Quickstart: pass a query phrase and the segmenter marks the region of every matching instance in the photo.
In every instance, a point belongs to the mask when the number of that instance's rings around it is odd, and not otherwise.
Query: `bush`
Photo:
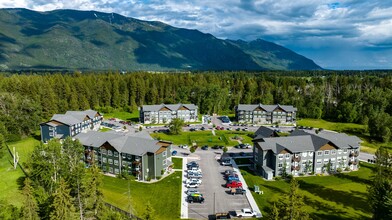
[[[299,176],[304,176],[305,174],[304,173],[300,173]]]
[[[339,173],[341,173],[343,171],[342,168],[340,168],[340,167],[335,170]]]
[[[161,171],[161,175],[164,175],[165,171],[163,168]]]
[[[145,179],[149,182],[151,181],[151,177],[147,177],[149,178]]]
[[[286,180],[290,181],[294,178],[292,174],[288,174],[290,175],[287,175]]]
[[[281,178],[283,177],[277,176],[273,178],[277,181],[279,181],[283,179]]]
[[[223,151],[225,154],[228,150],[229,149],[225,146],[223,149]]]
[[[156,180],[160,180],[162,177],[161,176],[157,176],[156,179]]]
[[[348,171],[350,171],[350,169],[351,168],[347,167],[343,170]]]
[[[190,148],[190,152],[193,153],[196,151],[197,147],[198,146],[193,146],[191,147]]]

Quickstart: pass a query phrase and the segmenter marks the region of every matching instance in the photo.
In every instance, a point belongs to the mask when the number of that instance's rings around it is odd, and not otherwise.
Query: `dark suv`
[[[204,203],[204,197],[200,194],[192,194],[188,196],[187,199],[189,203],[197,202],[200,203]]]

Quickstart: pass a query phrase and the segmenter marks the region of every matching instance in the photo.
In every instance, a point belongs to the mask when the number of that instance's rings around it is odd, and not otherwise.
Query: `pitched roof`
[[[101,146],[106,142],[107,142],[112,146],[119,152],[126,153],[134,155],[142,155],[148,152],[152,152],[153,153],[160,149],[162,145],[158,145],[159,141],[154,140],[151,138],[147,138],[135,136],[116,133],[106,132],[90,131],[86,133],[80,133],[73,138],[80,140],[79,141],[85,146],[89,146],[97,148]]]
[[[55,120],[57,121],[71,126],[78,123],[83,122],[87,115],[90,119],[91,119],[95,117],[95,115],[99,112],[90,109],[89,110],[83,111],[68,111],[64,114],[56,114],[52,116],[51,120]]]
[[[183,107],[187,108],[191,110],[193,109],[197,109],[198,107],[196,105],[192,104],[184,104],[178,103],[180,104],[169,104],[151,105],[143,105],[142,107],[143,111],[158,111],[163,108],[165,107],[173,111],[179,110],[182,106]]]
[[[271,112],[275,110],[275,109],[280,107],[282,109],[287,112],[294,112],[298,109],[290,105],[278,105],[280,104],[275,105],[271,105],[255,104],[239,104],[237,107],[238,110],[248,111],[252,111],[259,107],[263,109],[268,112]]]
[[[276,130],[274,128],[265,126],[260,126],[256,132],[255,133],[255,134],[257,138],[257,139],[265,137],[269,137],[273,136],[276,132]]]
[[[291,135],[287,137],[267,138],[255,139],[256,144],[263,150],[272,150],[276,155],[284,149],[286,149],[291,152],[295,153],[309,151],[317,151],[326,144],[331,143],[337,147],[342,149],[353,148],[358,147],[361,140],[355,136],[348,136],[347,134],[322,131],[317,134],[313,133],[309,133],[303,130],[294,130]]]

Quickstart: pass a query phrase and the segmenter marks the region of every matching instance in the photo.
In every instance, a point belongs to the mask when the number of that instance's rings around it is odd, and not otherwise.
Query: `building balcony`
[[[294,170],[299,171],[300,170],[300,166],[299,165],[295,166],[293,166],[295,165],[291,166],[291,170]]]
[[[295,162],[297,162],[301,161],[301,157],[298,155],[296,155],[292,157],[292,161]]]

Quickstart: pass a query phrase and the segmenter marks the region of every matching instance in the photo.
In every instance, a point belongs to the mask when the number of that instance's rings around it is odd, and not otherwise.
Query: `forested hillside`
[[[315,118],[321,118],[343,122],[369,123],[370,135],[387,141],[391,135],[392,123],[392,79],[390,75],[377,76],[360,72],[361,76],[354,75],[350,76],[319,72],[319,76],[303,77],[309,73],[300,73],[295,76],[283,76],[287,73],[265,74],[238,73],[134,73],[122,75],[117,73],[97,74],[85,74],[19,75],[0,76],[0,120],[4,125],[7,131],[7,139],[14,139],[22,135],[29,135],[32,131],[37,130],[39,123],[50,118],[54,113],[63,113],[68,110],[75,110],[92,108],[105,113],[114,108],[122,108],[127,111],[135,110],[141,105],[146,104],[169,103],[193,103],[199,106],[200,113],[226,113],[233,112],[234,106],[240,103],[254,103],[295,105],[298,109],[298,117]]]

